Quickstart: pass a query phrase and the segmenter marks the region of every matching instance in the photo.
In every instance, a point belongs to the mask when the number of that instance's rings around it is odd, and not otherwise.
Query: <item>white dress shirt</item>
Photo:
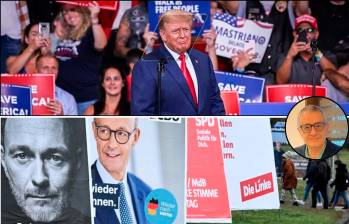
[[[198,86],[197,75],[196,75],[194,67],[192,62],[190,58],[188,53],[186,51],[185,53],[186,65],[187,67],[194,84],[194,85],[196,96],[199,102],[198,93]],[[177,53],[173,51],[168,47],[167,47],[165,43],[164,45],[166,48],[170,53],[175,60],[179,67],[180,69],[181,67],[181,61],[179,58],[180,55]]]
[[[122,182],[124,184],[125,188],[125,194],[127,202],[128,205],[131,213],[131,216],[133,220],[133,224],[136,224],[137,222],[135,214],[133,207],[132,199],[130,190],[129,186],[127,182],[127,177],[126,175],[122,181],[115,180],[112,176],[111,176],[98,159],[96,164],[97,170],[103,182],[103,183],[114,184],[118,184]],[[117,217],[121,224],[120,210],[119,209],[115,209],[115,212]],[[119,202],[119,206],[117,207],[120,207],[120,199]]]

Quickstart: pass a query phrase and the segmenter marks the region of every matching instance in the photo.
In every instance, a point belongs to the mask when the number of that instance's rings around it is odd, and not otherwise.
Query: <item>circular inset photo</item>
[[[321,97],[313,96],[315,97],[310,97],[298,102],[290,111],[287,117],[286,124],[286,136],[290,145],[296,153],[308,159],[326,159],[338,153],[343,147],[348,135],[348,120],[342,108],[335,102],[325,97]]]

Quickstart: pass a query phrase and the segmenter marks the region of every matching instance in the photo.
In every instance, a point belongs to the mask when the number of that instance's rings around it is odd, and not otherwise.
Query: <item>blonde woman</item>
[[[102,27],[99,23],[98,16],[100,9],[96,1],[95,1],[88,7],[81,7],[73,5],[63,4],[61,12],[68,27],[68,38],[63,40],[58,43],[55,53],[60,62],[60,69],[57,81],[57,85],[72,94],[76,99],[78,106],[78,114],[82,115],[89,105],[93,104],[99,97],[98,95],[99,85],[99,71],[102,60],[102,52],[107,43],[107,39]]]

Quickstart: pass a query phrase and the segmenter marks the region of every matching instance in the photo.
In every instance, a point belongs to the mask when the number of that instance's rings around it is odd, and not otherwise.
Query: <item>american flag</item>
[[[231,14],[226,13],[220,14],[222,13],[217,13],[214,15],[214,19],[219,20],[220,20],[227,23],[232,26],[235,27],[237,26],[237,17],[235,16],[229,15]]]

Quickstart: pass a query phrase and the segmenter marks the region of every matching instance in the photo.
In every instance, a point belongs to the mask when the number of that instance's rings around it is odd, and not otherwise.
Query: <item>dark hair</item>
[[[135,63],[143,56],[144,52],[141,50],[137,48],[133,48],[135,49],[131,49],[127,52],[126,56],[126,60],[128,64],[131,63]]]
[[[107,64],[109,65],[105,65],[102,71],[100,78],[100,98],[94,105],[94,115],[100,115],[103,111],[105,107],[106,93],[105,89],[102,85],[106,72],[108,69],[113,68],[119,71],[121,75],[124,85],[121,91],[121,96],[120,101],[116,108],[115,107],[114,112],[115,114],[118,110],[119,111],[119,115],[130,115],[130,104],[128,101],[127,96],[128,90],[126,80],[126,74],[123,69],[117,68],[119,67],[111,64]]]
[[[32,28],[36,25],[38,25],[38,23],[32,23],[28,24],[24,30],[22,38],[22,46],[21,46],[22,48],[20,53],[21,53],[29,46],[25,41],[26,36],[28,39],[29,35],[29,34]]]
[[[337,160],[333,163],[336,165],[338,165],[342,164],[342,161],[341,160]]]

